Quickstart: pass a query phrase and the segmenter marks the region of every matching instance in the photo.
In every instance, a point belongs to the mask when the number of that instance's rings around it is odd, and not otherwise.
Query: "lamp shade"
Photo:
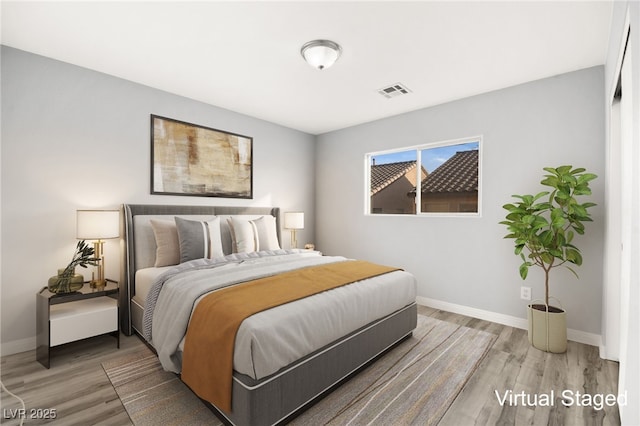
[[[341,53],[341,47],[335,42],[328,40],[314,40],[304,44],[301,49],[301,54],[307,63],[308,63],[315,68],[322,70],[333,65],[339,57]]]
[[[118,210],[77,210],[77,239],[97,240],[115,238],[119,237],[120,233],[120,215]]]
[[[304,212],[285,212],[284,217],[284,229],[304,229]]]

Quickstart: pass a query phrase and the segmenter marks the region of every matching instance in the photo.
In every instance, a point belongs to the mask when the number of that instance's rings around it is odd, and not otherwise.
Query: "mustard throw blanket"
[[[182,380],[200,397],[212,403],[217,407],[227,412],[231,412],[231,400],[233,365],[233,355],[236,333],[243,320],[256,313],[328,290],[397,270],[397,268],[374,264],[364,261],[345,261],[324,265],[309,267],[251,281],[212,292],[201,300],[194,311],[187,330],[182,365]]]

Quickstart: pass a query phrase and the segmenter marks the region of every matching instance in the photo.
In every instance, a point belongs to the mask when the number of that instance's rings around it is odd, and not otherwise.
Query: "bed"
[[[182,363],[185,355],[201,344],[187,325],[195,322],[196,309],[208,295],[241,287],[232,284],[262,280],[283,280],[291,274],[328,268],[349,267],[357,262],[337,256],[325,256],[316,251],[280,248],[280,208],[124,204],[123,209],[123,274],[120,294],[121,328],[126,335],[138,333],[155,349],[165,369],[178,373],[199,394],[197,387],[186,380]],[[284,423],[398,343],[410,336],[417,323],[415,278],[404,270],[386,271],[253,314],[242,321],[233,340],[230,406],[207,401],[219,417],[228,423],[238,425],[267,425]],[[211,356],[212,361],[224,357]],[[175,239],[176,228],[180,238]]]

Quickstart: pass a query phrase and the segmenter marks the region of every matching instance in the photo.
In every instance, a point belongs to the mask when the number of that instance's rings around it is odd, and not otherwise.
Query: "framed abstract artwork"
[[[151,194],[222,197],[252,199],[253,185],[252,173],[253,167],[252,150],[253,138],[246,136],[210,128],[151,114]]]

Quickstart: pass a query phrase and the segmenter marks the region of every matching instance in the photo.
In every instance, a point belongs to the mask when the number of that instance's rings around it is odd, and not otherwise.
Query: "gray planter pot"
[[[567,349],[567,339],[566,312],[562,309],[542,304],[532,304],[527,306],[529,328],[528,333],[529,342],[536,348],[547,352],[556,353],[564,353]],[[533,306],[542,307],[543,311],[532,307]]]

